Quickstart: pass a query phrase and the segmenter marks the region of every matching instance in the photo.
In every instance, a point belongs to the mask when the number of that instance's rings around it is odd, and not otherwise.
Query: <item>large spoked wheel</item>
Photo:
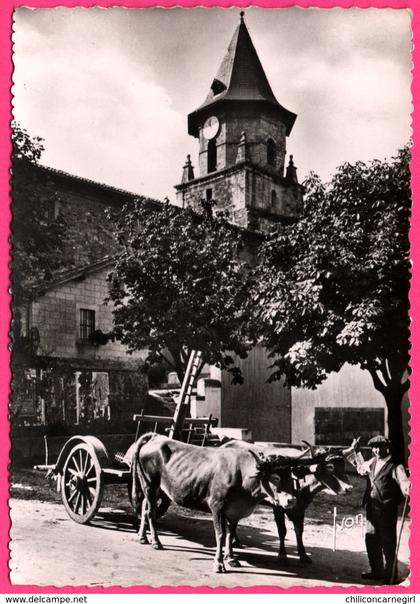
[[[101,466],[96,455],[89,446],[84,443],[80,443],[71,450],[64,465],[61,481],[61,494],[63,503],[70,518],[76,522],[82,524],[88,523],[94,516],[98,510],[102,499],[104,483]]]

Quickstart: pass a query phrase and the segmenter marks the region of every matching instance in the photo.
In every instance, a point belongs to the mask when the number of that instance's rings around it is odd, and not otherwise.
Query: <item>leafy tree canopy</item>
[[[42,153],[45,149],[43,145],[43,138],[31,136],[18,122],[14,121],[12,124],[12,134],[13,156],[13,160],[25,160],[36,164],[40,160]]]
[[[261,251],[261,264],[256,268],[253,298],[261,332],[273,359],[273,380],[284,375],[289,385],[313,388],[322,382],[330,372],[339,370],[345,363],[356,364],[370,372],[375,386],[384,396],[388,407],[390,435],[395,443],[402,442],[401,399],[408,387],[409,333],[409,239],[410,193],[409,150],[406,146],[393,160],[341,165],[329,185],[325,185],[312,173],[305,183],[306,193],[302,217],[296,224],[280,227],[271,234]]]
[[[33,137],[15,121],[12,125],[13,160],[12,211],[13,215],[12,226],[12,290],[16,304],[23,302],[30,296],[30,288],[34,285],[51,278],[52,272],[63,266],[63,248],[66,225],[63,218],[57,211],[59,199],[57,192],[47,189],[36,168],[44,148],[40,137]]]
[[[221,215],[213,216],[209,213],[197,214],[190,209],[182,210],[168,203],[157,206],[140,197],[135,203],[126,205],[119,216],[117,227],[117,237],[122,250],[110,275],[110,298],[115,303],[114,318],[116,336],[132,351],[146,349],[150,351],[149,360],[154,361],[165,359],[175,370],[181,380],[184,374],[190,351],[194,349],[201,351],[203,362],[214,364],[232,372],[234,381],[241,382],[240,369],[233,367],[233,358],[225,351],[231,351],[245,358],[247,349],[244,336],[246,319],[245,307],[248,291],[247,266],[239,259],[242,237]]]

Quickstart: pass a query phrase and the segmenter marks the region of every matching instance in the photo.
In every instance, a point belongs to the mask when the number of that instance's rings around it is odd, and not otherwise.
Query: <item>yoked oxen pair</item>
[[[224,559],[230,566],[240,566],[233,553],[232,543],[238,521],[251,514],[258,504],[266,500],[275,508],[280,505],[285,511],[296,504],[291,469],[313,464],[314,460],[309,458],[301,462],[299,456],[280,453],[266,457],[256,448],[235,447],[209,448],[186,444],[155,433],[148,433],[141,437],[133,447],[132,468],[132,501],[137,512],[142,495],[141,516],[139,535],[140,543],[148,543],[146,532],[148,520],[153,548],[162,549],[156,529],[156,506],[160,489],[175,503],[192,509],[211,511],[216,539],[215,572],[225,572]],[[225,544],[225,558],[222,550]]]
[[[324,490],[335,495],[349,493],[353,488],[345,471],[345,459],[340,451],[327,450],[312,446],[305,442],[308,448],[304,453],[311,455],[313,465],[301,465],[293,470],[292,476],[294,480],[293,488],[291,492],[295,497],[294,504],[286,508],[279,506],[272,506],[268,500],[262,503],[272,507],[279,537],[279,550],[278,557],[281,564],[287,564],[287,555],[285,545],[285,540],[287,532],[285,520],[286,514],[293,523],[296,537],[298,555],[302,563],[312,563],[311,558],[307,555],[303,542],[303,537],[305,513],[307,508],[317,494]],[[299,457],[303,454],[300,449],[291,447],[277,448],[268,447],[263,449],[266,455],[279,452],[293,459]],[[229,448],[247,448],[254,451],[262,449],[250,443],[232,440],[221,446]],[[235,536],[235,544],[241,546],[239,540]],[[299,460],[303,463],[305,457]]]

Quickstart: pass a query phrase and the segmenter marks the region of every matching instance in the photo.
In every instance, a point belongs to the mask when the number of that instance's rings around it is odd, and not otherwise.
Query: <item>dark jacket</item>
[[[370,467],[370,471],[367,477],[368,479],[367,486],[363,502],[365,505],[372,501],[387,506],[397,505],[404,499],[400,488],[394,477],[394,471],[396,464],[391,460],[385,463],[376,476],[375,475],[375,469],[377,460],[374,460]]]

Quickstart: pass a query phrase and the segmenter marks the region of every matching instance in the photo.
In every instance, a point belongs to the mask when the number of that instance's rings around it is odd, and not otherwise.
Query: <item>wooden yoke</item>
[[[173,423],[168,436],[171,438],[182,440],[182,431],[184,422],[191,399],[192,390],[196,379],[199,367],[201,363],[201,352],[199,351],[192,350],[190,356],[180,392],[175,410]]]

